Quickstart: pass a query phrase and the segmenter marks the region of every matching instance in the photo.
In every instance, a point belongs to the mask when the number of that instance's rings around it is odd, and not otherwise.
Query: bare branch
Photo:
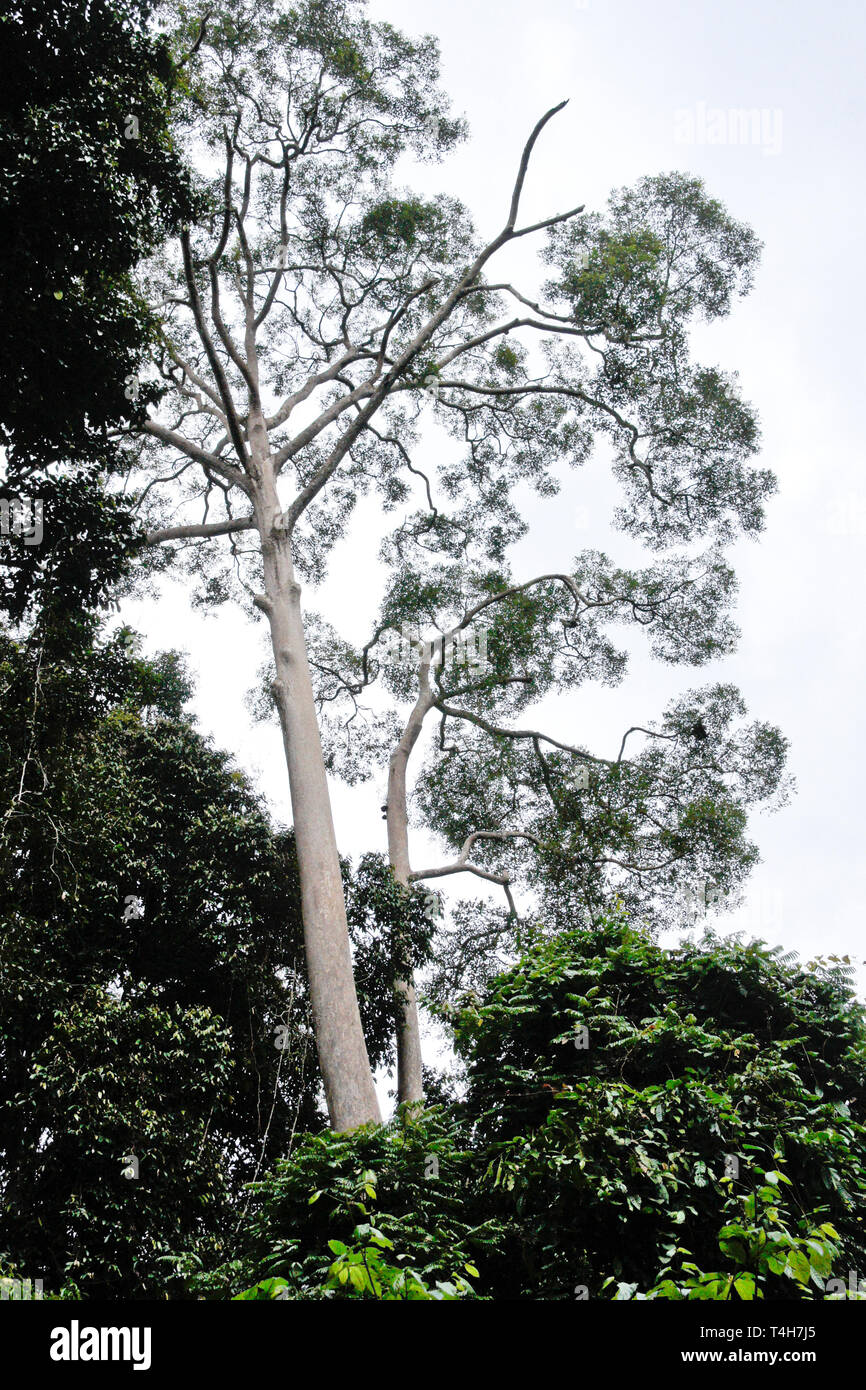
[[[253,529],[257,524],[254,515],[242,518],[230,519],[220,522],[183,525],[150,532],[145,535],[145,544],[153,545],[166,541],[178,539],[210,537]]]
[[[373,390],[371,383],[374,378],[337,404],[340,409],[325,414],[333,418],[364,395],[370,395],[370,399],[335,446],[328,458],[285,513],[289,533],[304,510],[327,482],[395,383],[442,324],[449,318],[458,300],[477,277],[488,259],[504,244],[515,235],[522,235],[535,228],[527,228],[518,233],[513,230],[521,191],[533,145],[545,123],[567,103],[563,102],[551,110],[538,122],[525,147],[512,200],[510,222],[475,258],[443,302],[422,327]],[[570,217],[581,211],[582,207],[539,224],[539,228]],[[281,463],[296,452],[296,442],[281,451]],[[319,433],[319,421],[313,432]],[[413,298],[420,291],[413,291]]]
[[[436,706],[443,714],[453,718],[467,720],[493,735],[515,739],[530,739],[534,742],[541,741],[574,755],[583,761],[603,766],[612,766],[611,760],[598,758],[570,745],[566,744],[536,730],[514,730],[495,725],[469,710],[457,709],[448,705],[444,699],[437,699]]]
[[[207,355],[226,413],[231,439],[241,465],[245,470],[247,463],[247,456],[238,414],[224,370],[206,326],[194,274],[188,228],[184,229],[181,236],[185,274],[197,330]],[[244,476],[231,469],[235,481],[247,492],[249,486]],[[220,464],[220,468],[226,468],[225,464]]]
[[[515,225],[520,200],[532,150],[541,131],[550,119],[568,104],[567,99],[551,109],[540,118],[527,141],[522,154],[518,173],[513,192],[508,220],[506,224],[506,232],[512,232]]]
[[[148,418],[143,427],[144,432],[174,447],[191,459],[221,475],[230,482],[248,491],[247,479],[236,469],[209,451],[202,448],[184,436]]]
[[[675,741],[678,735],[667,735],[638,726],[634,726],[627,730],[623,737],[619,752],[616,760],[617,764],[621,762],[627,739],[632,732],[641,732],[651,737],[666,739]]]

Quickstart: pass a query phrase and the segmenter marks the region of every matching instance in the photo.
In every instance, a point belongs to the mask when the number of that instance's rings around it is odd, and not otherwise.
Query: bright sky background
[[[756,463],[776,471],[781,490],[769,504],[765,536],[729,551],[741,583],[736,615],[743,637],[734,657],[701,669],[661,666],[637,650],[629,676],[616,691],[584,689],[556,714],[558,727],[603,756],[616,753],[624,728],[656,717],[678,692],[719,679],[740,685],[751,715],[779,724],[791,741],[789,768],[799,783],[793,802],[775,816],[755,816],[751,830],[762,852],[743,911],[722,921],[799,951],[866,955],[861,926],[866,895],[860,786],[864,626],[861,584],[866,548],[866,497],[862,433],[866,356],[859,327],[866,319],[863,267],[866,13],[862,1],[732,0],[721,6],[687,0],[436,0],[374,0],[370,12],[411,33],[434,31],[441,44],[443,85],[470,125],[470,140],[443,164],[405,173],[422,191],[443,190],[466,201],[482,234],[493,235],[504,219],[522,144],[540,114],[566,97],[570,105],[547,127],[536,150],[522,208],[524,223],[585,202],[588,210],[602,210],[610,190],[673,168],[701,176],[734,217],[751,225],[765,245],[753,293],[694,341],[698,360],[739,372],[742,393],[759,410],[764,448]],[[191,611],[176,587],[166,603],[128,603],[123,615],[146,632],[148,650],[175,645],[187,651],[200,683],[194,708],[204,730],[231,750],[266,792],[277,818],[289,822],[287,780],[277,727],[252,726],[242,703],[262,653],[263,627],[228,607],[207,618]],[[515,557],[515,571],[526,578],[590,545],[627,564],[642,553],[606,524],[617,495],[600,461],[565,477],[559,499],[526,501],[531,533]],[[352,538],[336,553],[324,591],[307,597],[350,637],[365,634],[379,593],[373,537],[379,528],[374,504],[357,512]],[[386,849],[380,790],[336,788],[333,793],[338,840],[344,854]],[[760,111],[755,141],[709,142],[737,109]],[[535,248],[523,247],[511,262],[522,286],[536,284]],[[429,862],[430,850],[415,836],[413,858]]]

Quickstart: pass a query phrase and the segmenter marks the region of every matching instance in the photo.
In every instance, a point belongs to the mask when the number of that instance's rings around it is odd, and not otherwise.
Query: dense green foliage
[[[148,394],[145,387],[139,399],[130,385],[153,327],[127,276],[138,260],[195,209],[190,184],[168,129],[168,97],[176,75],[165,41],[143,27],[153,6],[146,0],[20,0],[0,17],[3,78],[0,88],[0,162],[4,235],[0,255],[2,325],[0,367],[4,388],[0,410],[0,435],[14,473],[67,456],[106,457],[106,428],[139,414]]]
[[[76,665],[53,660],[42,633],[25,643],[3,640],[2,777],[5,784],[0,893],[0,1055],[0,1169],[3,1197],[1,1249],[25,1272],[40,1273],[54,1289],[67,1277],[91,1291],[136,1294],[160,1274],[159,1259],[210,1226],[218,1230],[231,1217],[231,1195],[253,1172],[260,1148],[269,1159],[281,1151],[292,1122],[316,1123],[315,1087],[300,1084],[298,1048],[283,1054],[274,1049],[273,1026],[288,1023],[295,1043],[306,1031],[304,992],[298,984],[300,937],[297,885],[290,845],[274,836],[245,781],[181,717],[189,688],[172,656],[150,664],[131,658],[118,640],[76,652]],[[264,1127],[279,1065],[281,1095],[265,1145]],[[141,1162],[138,1178],[124,1181],[122,1158],[133,1152]]]
[[[263,1293],[272,1297],[284,1290],[292,1298],[318,1298],[324,1296],[378,1296],[370,1289],[327,1287],[335,1254],[377,1243],[380,1236],[392,1246],[377,1245],[393,1269],[409,1271],[427,1287],[454,1282],[454,1275],[464,1278],[478,1263],[477,1255],[490,1247],[496,1233],[492,1223],[472,1224],[472,1170],[470,1154],[461,1151],[459,1118],[435,1107],[421,1116],[405,1113],[390,1125],[364,1128],[350,1135],[323,1134],[303,1137],[290,1154],[255,1189],[255,1210],[251,1212],[243,1256],[193,1280],[194,1288],[211,1296],[230,1296],[251,1281],[278,1279],[286,1283],[268,1284]]]
[[[510,1215],[510,1243],[496,1283],[510,1293],[562,1297],[582,1283],[594,1297],[608,1275],[646,1287],[684,1245],[702,1269],[716,1268],[718,1229],[738,1213],[741,1197],[760,1189],[784,1159],[788,1179],[780,1204],[794,1223],[832,1221],[839,1231],[843,1259],[862,1264],[864,1197],[866,1193],[863,1011],[846,986],[845,966],[809,971],[760,944],[713,938],[667,951],[619,922],[597,933],[573,933],[537,944],[518,968],[499,979],[480,1009],[461,1014],[457,1034],[469,1068],[468,1113],[490,1159],[492,1181]],[[725,1180],[728,1155],[738,1176]],[[776,1291],[771,1270],[766,1295]]]
[[[433,1288],[471,1266],[470,1287],[481,1299],[672,1298],[803,1299],[833,1295],[828,1279],[864,1267],[866,1195],[865,1010],[851,995],[846,962],[797,963],[760,943],[712,937],[666,950],[616,916],[597,929],[539,938],[517,964],[453,1010],[457,1045],[466,1063],[466,1095],[423,1113],[405,1108],[391,1125],[371,1132],[305,1139],[257,1188],[245,1254],[197,1284],[214,1297],[265,1282],[257,1297],[393,1296],[362,1273],[336,1289],[332,1240],[360,1259],[377,1231],[393,1245],[376,1247],[390,1267],[411,1270]]]
[[[0,204],[5,232],[0,249],[0,443],[3,449],[2,495],[40,500],[40,538],[32,545],[4,529],[0,535],[0,605],[16,623],[49,591],[72,613],[91,606],[123,575],[134,530],[129,498],[107,496],[106,477],[122,465],[113,431],[144,418],[159,389],[137,375],[157,326],[129,277],[137,262],[194,213],[200,205],[169,128],[170,94],[182,77],[182,66],[172,61],[166,40],[148,28],[152,0],[20,0],[0,14]]]
[[[0,1257],[55,1291],[65,1282],[91,1295],[133,1296],[172,1289],[171,1255],[192,1245],[221,1249],[242,1216],[243,1184],[287,1150],[294,1130],[315,1131],[323,1122],[303,967],[298,879],[293,837],[274,832],[244,777],[197,733],[182,708],[191,691],[175,655],[138,659],[128,628],[109,641],[83,642],[84,620],[69,631],[37,626],[27,639],[0,638],[0,764],[5,812],[0,843]],[[404,925],[412,940],[427,930],[419,901],[408,902],[373,855],[354,874],[345,866],[366,1031],[374,1057],[388,1058],[394,1028],[390,940]],[[122,1177],[130,1153],[140,1161],[136,1178]]]
[[[744,1199],[740,1218],[723,1226],[718,1237],[719,1248],[729,1269],[705,1273],[688,1257],[690,1253],[683,1246],[665,1254],[672,1264],[646,1296],[623,1282],[617,1288],[616,1299],[731,1300],[753,1301],[764,1296],[768,1281],[777,1294],[784,1297],[786,1280],[789,1296],[815,1297],[812,1285],[831,1299],[839,1292],[828,1277],[840,1253],[838,1233],[829,1221],[810,1229],[809,1221],[800,1221],[800,1234],[791,1233],[780,1199],[790,1180],[777,1169],[764,1173],[764,1185]],[[845,1280],[837,1280],[847,1294],[859,1295],[859,1287],[845,1289]]]
[[[344,861],[343,872],[348,920],[353,949],[354,972],[370,1061],[373,1066],[393,1064],[395,1055],[394,1040],[397,1016],[397,1000],[394,990],[394,980],[404,978],[409,968],[417,969],[429,963],[433,944],[435,923],[426,912],[424,891],[408,891],[396,882],[383,856],[371,853],[362,856],[354,873]]]
[[[29,545],[13,532],[0,536],[0,609],[14,625],[34,622],[38,614],[41,630],[50,630],[58,657],[62,646],[69,661],[74,664],[73,650],[83,643],[86,647],[96,612],[114,602],[113,594],[127,575],[136,525],[122,498],[109,494],[97,467],[72,474],[71,470],[60,468],[31,473],[25,495],[42,501],[43,537],[39,545]]]

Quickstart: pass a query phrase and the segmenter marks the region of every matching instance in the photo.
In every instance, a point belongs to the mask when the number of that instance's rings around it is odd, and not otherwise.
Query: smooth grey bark
[[[425,715],[433,703],[429,682],[429,660],[422,660],[419,672],[420,694],[401,738],[390,759],[387,801],[387,823],[389,858],[396,881],[409,888],[411,868],[409,857],[406,774],[409,757],[421,731]],[[395,979],[395,989],[402,1008],[398,1017],[396,1042],[398,1079],[397,1090],[398,1103],[420,1102],[424,1100],[419,1016],[413,971],[409,970],[405,978]]]
[[[279,715],[288,769],[300,881],[306,960],[318,1056],[332,1128],[339,1132],[382,1121],[363,1033],[353,971],[342,880],[301,613],[300,587],[294,576],[290,543],[283,526],[276,490],[266,464],[265,476],[252,492],[263,555],[265,594],[256,603],[268,616],[276,675],[272,691]]]

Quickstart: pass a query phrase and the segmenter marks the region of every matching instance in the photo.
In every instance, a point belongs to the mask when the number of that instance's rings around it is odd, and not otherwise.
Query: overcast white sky
[[[435,32],[441,44],[443,85],[471,126],[470,140],[446,162],[416,176],[417,186],[454,193],[468,204],[482,234],[501,226],[522,144],[541,113],[567,96],[570,105],[547,128],[536,151],[522,211],[525,222],[581,203],[602,211],[610,189],[674,168],[701,176],[734,217],[752,225],[765,246],[753,293],[699,339],[697,358],[740,373],[741,391],[759,409],[764,443],[758,465],[773,468],[781,482],[761,541],[737,545],[731,554],[741,584],[737,614],[743,637],[734,657],[700,670],[665,667],[638,656],[619,690],[582,690],[559,715],[561,728],[603,756],[616,751],[624,728],[656,717],[679,691],[720,678],[740,685],[751,715],[778,723],[792,742],[789,767],[799,784],[790,807],[751,824],[764,861],[753,874],[745,910],[722,920],[801,951],[866,956],[862,927],[866,882],[862,841],[863,569],[866,517],[862,423],[866,357],[859,328],[866,318],[863,266],[865,6],[852,0],[816,5],[793,0],[730,0],[722,6],[687,0],[533,0],[437,0],[374,0],[371,12],[409,32]],[[242,703],[261,655],[259,629],[228,607],[209,618],[189,611],[181,589],[172,589],[169,603],[128,603],[124,615],[146,633],[148,648],[176,646],[187,650],[200,683],[195,708],[202,727],[252,772],[281,821],[291,821],[278,729],[252,726]],[[616,495],[600,463],[566,475],[556,501],[529,500],[530,535],[516,555],[516,572],[528,576],[591,545],[626,563],[636,558],[635,547],[606,525]],[[329,581],[311,600],[351,637],[365,633],[379,591],[371,535],[379,526],[369,508],[358,512],[351,541],[335,554]],[[339,847],[348,854],[386,847],[376,790],[333,788]],[[719,121],[741,107],[761,112],[756,141],[718,143]],[[527,248],[515,262],[524,283],[537,272]],[[416,840],[416,862],[429,859]]]

